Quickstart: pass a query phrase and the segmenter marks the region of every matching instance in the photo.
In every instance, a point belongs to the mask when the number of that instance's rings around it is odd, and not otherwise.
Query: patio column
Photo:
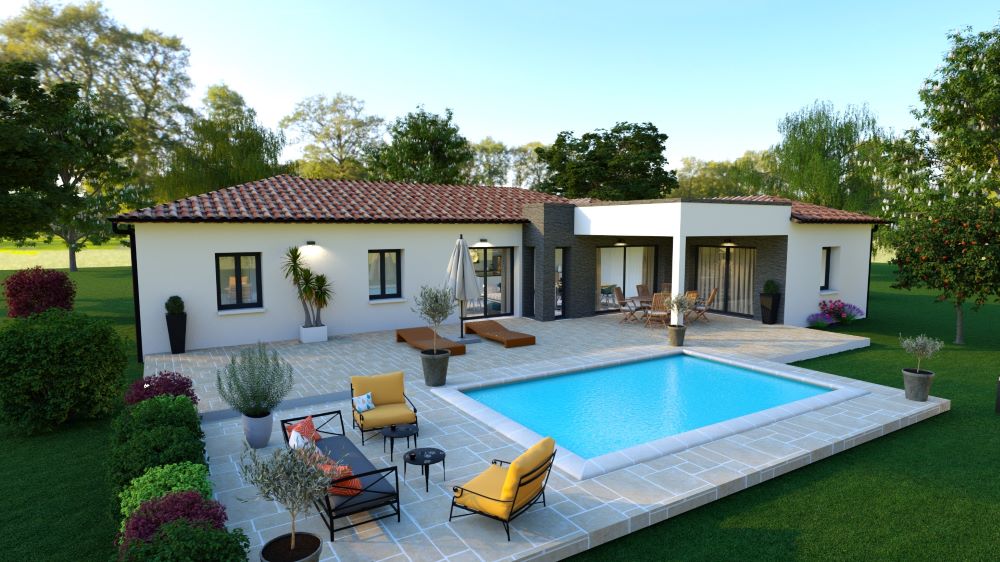
[[[685,292],[686,242],[686,236],[678,234],[672,237],[672,256],[671,279],[671,293],[676,294]]]

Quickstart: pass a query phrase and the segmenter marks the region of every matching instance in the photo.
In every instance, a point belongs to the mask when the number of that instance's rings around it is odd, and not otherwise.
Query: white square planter
[[[327,341],[328,337],[327,327],[324,325],[322,326],[312,327],[308,328],[300,326],[299,331],[299,338],[301,343],[313,343]]]

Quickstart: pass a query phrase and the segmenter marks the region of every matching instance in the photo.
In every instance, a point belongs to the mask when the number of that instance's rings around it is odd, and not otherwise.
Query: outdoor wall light
[[[726,247],[735,247],[736,243],[731,239],[724,239],[721,245],[721,246]]]
[[[622,247],[627,246],[627,243],[622,239],[618,239],[614,244],[614,246],[618,247]]]
[[[479,241],[481,243],[488,243],[488,239],[486,238],[480,238]]]
[[[310,241],[306,241],[306,245],[307,245],[311,246],[316,244],[316,242],[312,240],[308,240]]]

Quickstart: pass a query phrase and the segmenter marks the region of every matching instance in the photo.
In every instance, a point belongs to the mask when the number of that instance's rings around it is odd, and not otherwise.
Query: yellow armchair
[[[371,392],[375,408],[359,413],[352,399],[353,426],[361,432],[363,446],[365,439],[365,433],[376,431],[394,424],[418,424],[416,408],[404,393],[404,378],[402,371],[368,376],[351,376],[351,397],[357,397]]]

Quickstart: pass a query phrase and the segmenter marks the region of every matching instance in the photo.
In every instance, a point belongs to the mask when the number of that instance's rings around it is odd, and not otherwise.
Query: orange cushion
[[[339,482],[334,486],[328,487],[328,492],[333,495],[348,496],[353,496],[361,493],[363,487],[360,479],[355,477],[344,481]],[[320,469],[324,471],[332,479],[338,479],[353,476],[353,472],[350,466],[327,462],[319,465]]]
[[[297,423],[286,427],[286,433],[290,436],[293,431],[298,431],[301,436],[307,439],[311,439],[315,442],[321,440],[321,435],[316,431],[313,420],[311,415]]]

